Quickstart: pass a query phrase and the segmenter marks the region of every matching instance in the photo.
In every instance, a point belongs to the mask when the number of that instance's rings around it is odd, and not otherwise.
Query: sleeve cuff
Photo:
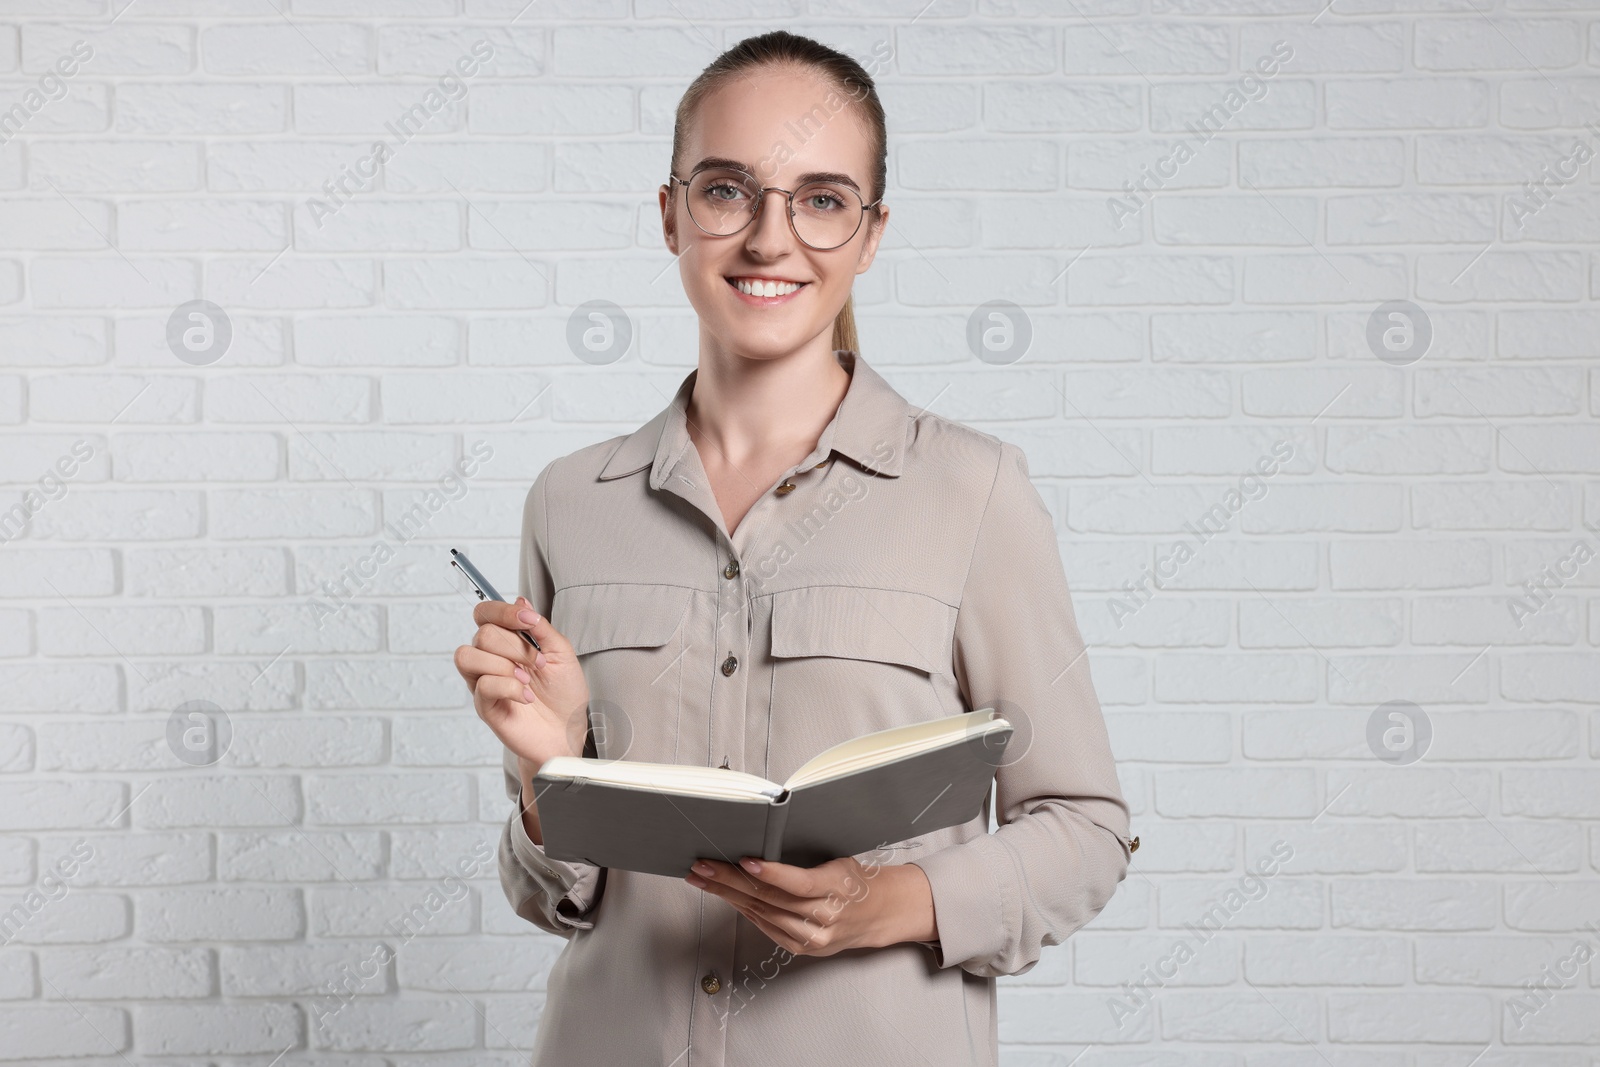
[[[588,929],[594,926],[593,919],[578,918],[593,906],[603,869],[598,866],[550,859],[542,846],[532,842],[521,817],[522,807],[519,793],[514,809],[508,821],[508,838],[512,854],[554,905],[554,918],[565,925],[580,929]]]
[[[1007,920],[1006,909],[1011,906],[1012,893],[997,880],[995,863],[1006,861],[988,854],[994,840],[987,835],[950,847],[912,861],[924,871],[932,890],[938,941],[920,942],[933,950],[939,968],[980,966],[1002,954],[1008,948],[1007,931],[1016,926]]]

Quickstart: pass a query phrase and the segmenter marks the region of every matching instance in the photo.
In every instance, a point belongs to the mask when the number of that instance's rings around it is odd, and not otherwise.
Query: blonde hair
[[[812,39],[781,30],[743,39],[713,60],[686,89],[676,110],[671,157],[671,170],[676,174],[680,165],[680,153],[688,125],[704,97],[733,78],[764,66],[805,68],[816,71],[847,97],[868,130],[874,163],[867,200],[868,204],[882,197],[887,177],[887,138],[885,113],[870,74],[854,59]],[[832,348],[859,351],[852,296],[848,296],[833,325]],[[881,206],[870,208],[873,225],[881,218]]]

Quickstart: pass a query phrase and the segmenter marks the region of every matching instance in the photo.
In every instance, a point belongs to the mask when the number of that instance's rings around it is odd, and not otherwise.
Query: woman
[[[857,354],[850,298],[853,278],[870,267],[887,223],[885,117],[869,76],[856,62],[811,40],[779,31],[743,41],[712,63],[688,89],[677,112],[670,181],[659,191],[664,233],[700,322],[699,361],[665,409],[636,432],[557,458],[538,475],[525,504],[518,603],[478,603],[478,635],[456,655],[479,714],[504,743],[507,795],[518,802],[501,838],[501,882],[518,915],[569,940],[552,969],[533,1062],[568,1065],[996,1064],[995,976],[1021,973],[1101,910],[1127,871],[1128,818],[1068,594],[1053,525],[1017,447],[911,406]],[[681,881],[545,856],[532,777],[549,757],[575,754],[728,767],[780,781],[821,750],[867,732],[994,705],[1017,728],[996,778],[1004,825],[988,833],[988,810],[968,823],[811,868],[710,857]],[[511,631],[526,628],[544,650],[535,654]]]

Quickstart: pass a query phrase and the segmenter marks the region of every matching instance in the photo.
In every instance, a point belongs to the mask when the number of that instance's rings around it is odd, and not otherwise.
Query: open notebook
[[[534,778],[544,849],[548,857],[682,878],[700,856],[735,863],[745,855],[803,866],[861,853],[970,820],[980,814],[1013,727],[990,707],[980,710],[870,733],[831,747],[807,762],[781,784],[747,773],[713,767],[572,757],[551,758]]]

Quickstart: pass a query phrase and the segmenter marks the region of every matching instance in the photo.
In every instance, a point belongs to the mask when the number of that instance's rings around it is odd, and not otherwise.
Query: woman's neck
[[[765,466],[775,456],[793,455],[787,462],[797,462],[814,448],[824,428],[831,421],[848,389],[851,377],[828,347],[815,352],[805,351],[777,359],[762,360],[727,354],[701,358],[687,413],[691,435],[697,445],[703,444],[727,464],[736,468]]]

